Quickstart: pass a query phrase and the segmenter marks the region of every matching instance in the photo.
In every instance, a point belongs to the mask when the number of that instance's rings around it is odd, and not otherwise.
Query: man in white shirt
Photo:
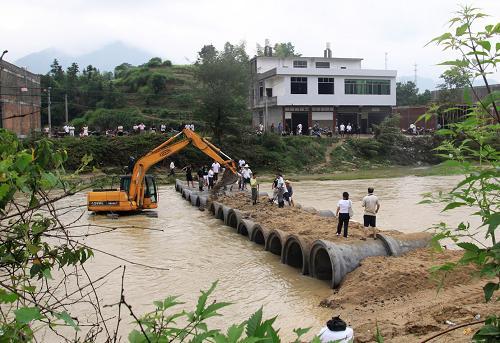
[[[410,129],[411,133],[416,134],[417,132],[417,126],[416,128],[415,124],[411,123],[410,125]]]
[[[214,173],[213,169],[210,169],[208,172],[208,189],[213,189],[214,183]]]
[[[145,127],[146,127],[145,124],[141,123],[138,125],[138,128],[140,132],[140,133],[144,133]]]
[[[373,238],[376,239],[376,216],[380,208],[380,204],[377,196],[373,195],[374,189],[373,187],[368,187],[368,195],[364,197],[362,201],[362,205],[365,209],[364,214],[364,228],[372,227]]]
[[[297,126],[297,135],[302,135],[302,125],[300,122]]]
[[[66,123],[66,125],[64,125],[63,130],[64,128],[65,135],[69,135],[69,127]]]
[[[350,123],[349,122],[346,128],[346,132],[348,135],[351,134],[352,130],[352,127]]]
[[[171,161],[170,166],[170,173],[169,175],[175,176],[175,166],[174,161]]]
[[[70,136],[74,137],[75,129],[75,127],[74,126],[70,126],[69,128],[69,132]]]
[[[240,159],[238,163],[239,167],[242,168],[243,168],[246,163],[247,162],[243,159]]]
[[[278,206],[279,208],[283,208],[284,206],[284,195],[287,191],[285,181],[282,175],[283,174],[279,174],[278,173],[276,186],[277,190],[277,194]]]
[[[245,164],[243,169],[242,170],[243,183],[242,188],[245,189],[247,188],[247,184],[251,183],[250,182],[250,179],[252,175],[252,172],[248,164]]]
[[[215,184],[218,180],[218,176],[220,169],[220,164],[216,161],[214,161],[211,166],[214,174],[213,176],[213,180]]]
[[[165,124],[161,124],[160,127],[160,131],[161,133],[165,133],[166,131],[166,126]]]
[[[342,123],[339,128],[340,130],[340,136],[343,137],[344,137],[345,129],[345,125]]]

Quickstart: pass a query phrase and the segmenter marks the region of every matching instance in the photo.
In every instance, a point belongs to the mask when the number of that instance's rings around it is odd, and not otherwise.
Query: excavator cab
[[[158,196],[156,182],[154,176],[150,175],[146,175],[144,179],[144,203],[143,207],[151,209],[151,208],[157,208]],[[120,183],[120,191],[124,191],[128,194],[130,189],[131,177],[130,175],[121,176]]]

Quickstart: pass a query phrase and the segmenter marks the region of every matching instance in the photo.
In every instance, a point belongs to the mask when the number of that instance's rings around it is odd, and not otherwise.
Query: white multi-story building
[[[372,124],[378,123],[391,113],[392,107],[396,105],[396,70],[362,69],[361,58],[346,58],[332,57],[331,50],[327,47],[323,57],[289,57],[283,58],[271,56],[270,48],[266,49],[266,56],[256,56],[251,61],[252,90],[250,104],[253,115],[253,123],[255,127],[261,122],[268,130],[273,124],[276,129],[281,121],[282,127],[294,131],[300,122],[305,132],[317,122],[321,128],[333,129],[343,123],[358,127],[362,133],[369,132]]]

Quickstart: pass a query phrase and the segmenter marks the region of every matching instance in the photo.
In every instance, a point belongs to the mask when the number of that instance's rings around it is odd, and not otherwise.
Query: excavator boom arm
[[[235,174],[237,173],[236,163],[230,157],[225,154],[217,147],[207,140],[189,129],[185,128],[180,132],[149,152],[138,160],[134,166],[131,178],[129,193],[129,200],[134,201],[141,206],[144,196],[144,177],[149,169],[154,165],[159,162],[180,151],[190,144],[192,144],[201,151],[230,170]],[[185,138],[177,141],[175,140],[183,133]]]

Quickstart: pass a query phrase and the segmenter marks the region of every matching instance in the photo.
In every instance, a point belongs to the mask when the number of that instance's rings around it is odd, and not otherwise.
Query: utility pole
[[[69,123],[68,116],[68,109],[67,94],[65,94],[65,123],[67,124]]]
[[[389,53],[385,52],[385,70],[387,70],[388,54]]]
[[[51,137],[51,87],[48,87],[48,120],[49,132],[48,136]]]
[[[2,79],[3,61],[3,57],[7,52],[8,54],[8,50],[4,50],[0,56],[0,128],[4,127],[3,126],[3,104],[2,85]]]

